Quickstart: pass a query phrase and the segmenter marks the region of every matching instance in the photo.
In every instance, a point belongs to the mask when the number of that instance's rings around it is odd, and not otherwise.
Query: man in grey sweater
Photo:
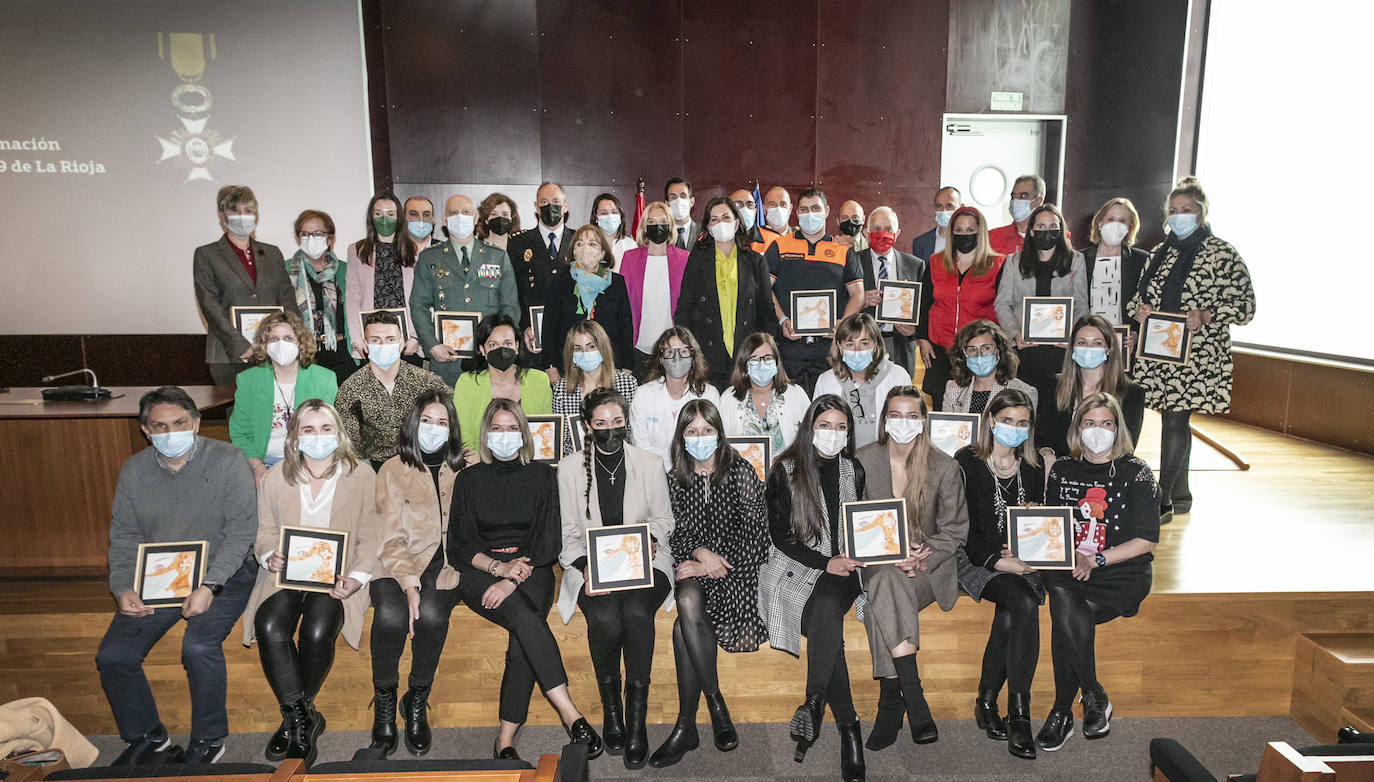
[[[223,741],[228,733],[226,709],[226,672],[222,644],[246,605],[255,582],[257,566],[251,552],[257,529],[257,499],[253,474],[241,452],[228,443],[199,437],[200,413],[186,391],[169,385],[147,393],[140,401],[140,426],[153,445],[131,456],[122,467],[113,504],[108,557],[111,590],[119,607],[96,653],[96,664],[121,736],[130,744],[114,764],[135,765],[171,743],[141,665],[148,652],[181,618],[187,620],[181,655],[190,685],[192,722],[186,762],[212,763],[223,755]],[[139,544],[205,540],[208,562],[202,582],[176,607],[154,609],[145,605],[136,589],[135,576]]]

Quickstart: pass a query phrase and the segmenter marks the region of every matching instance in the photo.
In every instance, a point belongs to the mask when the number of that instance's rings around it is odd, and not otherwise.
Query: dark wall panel
[[[205,335],[184,334],[177,335],[0,335],[0,387],[25,387],[68,384],[79,385],[90,383],[88,376],[80,375],[46,384],[41,381],[42,377],[86,367],[94,371],[102,386],[141,385],[210,385],[212,381],[204,361]]]

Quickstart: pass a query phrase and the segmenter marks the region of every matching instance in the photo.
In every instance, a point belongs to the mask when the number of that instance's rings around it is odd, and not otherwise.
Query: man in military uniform
[[[570,246],[574,231],[566,226],[567,200],[562,186],[553,182],[546,182],[538,189],[535,204],[539,223],[533,228],[513,234],[508,243],[509,260],[517,276],[518,307],[520,311],[517,317],[522,329],[524,348],[530,353],[534,353],[534,335],[530,320],[530,307],[543,305],[545,293],[554,274],[566,273],[567,263],[560,259],[565,247]],[[542,367],[546,365],[537,355],[530,360],[530,366]],[[552,350],[561,351],[561,346],[551,346]]]
[[[499,249],[476,240],[474,234],[476,211],[470,197],[454,194],[445,201],[445,224],[448,240],[425,249],[417,259],[409,305],[413,323],[423,350],[430,359],[429,367],[452,388],[462,370],[462,362],[454,351],[442,343],[436,331],[433,313],[442,311],[475,312],[484,316],[502,312],[515,319],[521,317],[516,274],[508,257]]]

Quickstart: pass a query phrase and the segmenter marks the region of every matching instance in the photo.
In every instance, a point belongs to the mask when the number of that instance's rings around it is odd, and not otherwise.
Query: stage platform
[[[1374,482],[1374,459],[1221,420],[1202,418],[1196,423],[1254,465],[1247,471],[1230,469],[1217,459],[1195,456],[1193,511],[1164,528],[1155,566],[1155,589],[1136,616],[1099,627],[1098,672],[1120,716],[1278,716],[1294,710],[1295,667],[1316,665],[1312,645],[1374,636],[1374,581],[1366,564],[1374,560],[1374,519],[1366,497]],[[0,702],[34,695],[50,698],[83,733],[108,734],[116,732],[92,659],[114,608],[103,579],[0,581]],[[494,725],[506,636],[461,606],[456,611],[433,694],[431,721],[437,726]],[[992,607],[963,598],[949,614],[932,607],[921,615],[920,673],[937,719],[969,719]],[[737,722],[785,722],[801,699],[805,662],[766,648],[754,654],[720,654],[721,686]],[[280,719],[255,650],[243,648],[237,626],[228,639],[230,728],[235,732],[272,730]],[[366,728],[370,723],[370,672],[366,631],[360,653],[340,641],[335,667],[318,701],[333,728]],[[180,659],[178,627],[148,656],[147,669],[169,730],[183,734],[189,729],[189,703]],[[580,613],[565,627],[554,613],[550,619],[561,646],[574,699],[594,723],[601,715]],[[677,713],[670,635],[673,615],[658,615],[649,721],[670,724]],[[862,626],[851,618],[846,624],[846,648],[860,714],[871,720],[877,696]],[[1039,720],[1052,701],[1048,611],[1042,613],[1042,650],[1031,709]],[[1343,691],[1350,702],[1325,713],[1367,724],[1374,695],[1354,676]],[[536,694],[530,722],[555,725],[554,711]],[[1140,451],[1148,459],[1157,448],[1157,429],[1151,419]]]

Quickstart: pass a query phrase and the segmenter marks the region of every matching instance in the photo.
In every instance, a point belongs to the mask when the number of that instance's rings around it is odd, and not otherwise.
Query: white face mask
[[[790,207],[773,207],[768,209],[766,213],[767,223],[774,228],[785,228],[790,215]]]
[[[803,232],[807,234],[815,234],[820,233],[824,230],[825,222],[825,217],[823,213],[810,212],[799,215],[799,225]]]
[[[938,228],[946,228],[949,224],[954,210],[937,210],[935,213],[935,222]]]
[[[1019,222],[1025,221],[1029,216],[1032,210],[1030,200],[1014,199],[1010,203],[1010,213],[1014,221]]]
[[[888,435],[899,444],[906,444],[912,442],[924,429],[924,419],[890,418],[885,420],[885,428]]]
[[[688,218],[690,211],[690,199],[686,198],[680,198],[673,200],[670,204],[670,210],[674,219],[678,221],[682,221]]]
[[[743,223],[746,227],[751,227],[755,225],[757,217],[757,213],[755,209],[739,208],[739,212]]]
[[[450,238],[462,240],[471,235],[474,229],[475,219],[472,215],[457,214],[446,217],[445,225],[449,233]]]
[[[830,429],[818,429],[813,431],[813,444],[819,454],[826,458],[832,458],[841,452],[848,443],[848,433]]]
[[[370,362],[383,370],[388,369],[399,360],[401,347],[400,343],[385,343],[381,344],[369,344],[368,351],[368,357]]]
[[[240,238],[246,238],[250,236],[255,229],[257,219],[255,215],[248,215],[234,214],[226,216],[226,221],[228,232],[233,235]]]
[[[1127,224],[1113,221],[1102,224],[1099,229],[1100,236],[1105,243],[1111,246],[1120,245],[1129,231]]]
[[[302,250],[309,259],[315,260],[321,257],[328,248],[328,241],[326,237],[307,236],[302,239],[300,245]]]
[[[417,429],[417,443],[424,453],[435,453],[448,442],[450,431],[449,427],[421,422]]]
[[[280,366],[286,366],[296,361],[299,354],[299,346],[295,343],[282,340],[268,344],[266,350],[269,357],[274,363]]]
[[[1115,430],[1105,429],[1100,426],[1080,430],[1080,439],[1084,446],[1094,454],[1103,454],[1112,448],[1116,435]]]
[[[735,238],[736,230],[736,224],[733,220],[718,222],[710,227],[710,232],[714,240],[721,243],[730,242]]]

